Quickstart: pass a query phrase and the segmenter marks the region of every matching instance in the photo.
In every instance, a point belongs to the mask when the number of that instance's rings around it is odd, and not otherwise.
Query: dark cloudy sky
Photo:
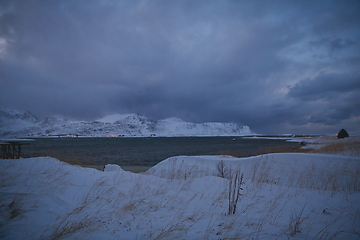
[[[93,120],[112,113],[138,113],[153,119],[176,117],[192,122],[234,122],[250,126],[256,133],[310,133],[335,134],[343,127],[349,132],[360,132],[360,1],[304,0],[255,1],[227,0],[186,0],[182,1],[132,0],[0,0],[0,105],[19,110],[29,110],[40,118],[53,115],[82,120]]]

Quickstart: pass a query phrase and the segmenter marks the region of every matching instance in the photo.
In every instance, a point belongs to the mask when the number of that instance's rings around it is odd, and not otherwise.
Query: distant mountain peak
[[[113,123],[124,118],[124,115],[118,114],[111,114],[113,115],[108,115],[100,119],[96,120],[98,122],[109,123]]]
[[[169,117],[171,118],[167,118],[159,121],[168,122],[185,122],[185,121],[179,118],[173,117]]]
[[[38,118],[28,111],[22,111],[11,109],[1,106],[0,107],[0,118],[7,118],[17,120],[21,120],[35,122],[39,121]]]
[[[30,112],[13,110],[1,107],[0,110],[0,137],[7,137],[44,136],[85,136],[90,137],[113,136],[126,136],[130,137],[135,136],[164,136],[168,137],[175,136],[237,136],[250,135],[255,134],[246,126],[240,126],[234,123],[195,123],[187,122],[175,117],[168,118],[161,120],[152,120],[138,114],[115,114],[109,115],[95,121],[88,122],[86,121],[75,121],[54,117],[48,117],[40,121],[34,116]]]
[[[117,122],[132,120],[143,120],[147,119],[147,118],[139,114],[111,114],[113,115],[108,115],[100,119],[96,120],[98,122],[109,123],[113,124]]]

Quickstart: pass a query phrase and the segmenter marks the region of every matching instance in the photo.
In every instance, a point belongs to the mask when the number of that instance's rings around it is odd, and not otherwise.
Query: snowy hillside
[[[62,135],[60,136],[73,135],[90,137],[111,136],[233,136],[254,135],[248,126],[240,126],[234,123],[216,123],[214,122],[197,124],[183,121],[177,118],[170,118],[162,120],[152,120],[137,114],[118,114],[110,115],[98,120],[89,122],[85,121],[76,121],[52,117],[48,117],[40,121],[29,112],[22,112],[0,107],[0,137],[51,136]]]
[[[27,111],[19,111],[5,108],[0,106],[0,136],[10,136],[14,133],[24,136],[28,135],[28,132],[39,128],[38,124],[39,120],[29,112]]]
[[[0,238],[9,239],[183,239],[345,239],[360,239],[360,182],[359,178],[360,158],[320,154],[272,154],[246,158],[236,158],[225,156],[180,156],[167,159],[142,174],[137,174],[125,171],[116,165],[106,165],[105,171],[69,165],[51,157],[40,158],[0,160],[1,173],[0,178]]]

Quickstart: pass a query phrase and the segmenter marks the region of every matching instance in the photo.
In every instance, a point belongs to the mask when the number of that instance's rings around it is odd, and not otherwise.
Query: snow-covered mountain
[[[0,105],[0,136],[12,136],[14,132],[15,133],[19,135],[27,135],[29,130],[37,127],[39,120],[29,112],[27,111],[19,111],[2,107]]]
[[[256,134],[247,126],[240,126],[234,123],[224,123],[212,122],[199,124],[187,122],[177,118],[169,118],[162,120],[152,120],[138,114],[118,114],[110,115],[95,121],[76,121],[54,117],[50,117],[40,120],[27,111],[23,112],[2,107],[0,107],[0,137],[21,137],[32,136],[36,137],[47,136],[54,136],[58,135],[63,136],[69,135],[74,136],[74,135],[91,137],[110,136],[178,136],[236,136],[251,135]]]

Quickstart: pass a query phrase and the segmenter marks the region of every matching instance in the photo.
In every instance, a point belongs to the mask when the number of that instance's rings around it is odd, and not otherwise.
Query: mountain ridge
[[[46,117],[42,121],[28,111],[21,111],[0,107],[0,137],[20,137],[69,136],[100,137],[107,137],[111,136],[120,137],[137,137],[158,136],[163,137],[186,136],[235,136],[254,135],[255,133],[247,126],[241,126],[235,123],[221,123],[217,122],[197,123],[186,122],[178,118],[173,117],[160,120],[153,120],[138,114],[117,114],[109,115],[94,121],[81,121],[71,120],[54,117]]]

